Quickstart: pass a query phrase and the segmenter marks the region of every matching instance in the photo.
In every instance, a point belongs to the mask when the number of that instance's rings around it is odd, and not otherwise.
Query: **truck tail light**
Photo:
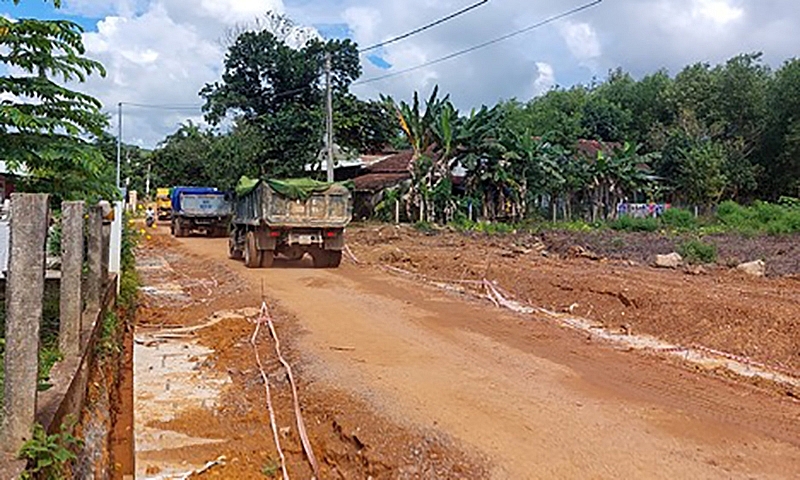
[[[325,233],[328,238],[332,238],[337,236],[337,232],[335,231],[329,231]]]
[[[270,237],[279,237],[281,233],[282,232],[275,230],[273,230],[269,232]]]

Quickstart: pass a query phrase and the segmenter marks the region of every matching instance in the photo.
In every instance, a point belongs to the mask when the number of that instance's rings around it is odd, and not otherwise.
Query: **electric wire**
[[[356,86],[375,82],[398,76],[446,61],[475,51],[498,43],[567,17],[588,9],[600,4],[604,0],[595,0],[591,2],[572,9],[557,15],[548,18],[537,23],[490,40],[473,46],[418,65],[364,80],[355,82],[350,86]]]
[[[481,0],[449,15],[405,33],[373,45],[360,49],[358,53],[363,53],[380,48],[387,45],[391,44],[409,37],[439,25],[475,9],[487,3],[490,0]]]

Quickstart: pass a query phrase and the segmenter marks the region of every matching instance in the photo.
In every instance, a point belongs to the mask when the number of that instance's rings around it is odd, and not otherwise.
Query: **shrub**
[[[727,229],[748,235],[763,233],[774,235],[800,233],[800,211],[794,199],[782,198],[780,204],[773,204],[758,201],[748,208],[732,202],[722,202],[717,211],[717,218]]]
[[[653,218],[636,218],[625,216],[609,223],[609,226],[613,229],[618,231],[637,232],[656,232],[659,228],[659,223],[657,219]]]
[[[677,251],[689,264],[704,264],[717,262],[717,248],[715,245],[706,243],[699,240],[692,240],[682,244]]]
[[[18,456],[28,462],[27,469],[20,478],[25,479],[58,479],[65,478],[65,466],[76,459],[75,450],[82,447],[83,442],[72,435],[67,426],[63,425],[60,433],[49,435],[40,424],[35,424],[32,438],[23,445]]]
[[[687,231],[694,230],[697,226],[697,221],[693,213],[688,210],[676,208],[670,208],[665,211],[660,218],[661,223],[665,226],[675,230]]]

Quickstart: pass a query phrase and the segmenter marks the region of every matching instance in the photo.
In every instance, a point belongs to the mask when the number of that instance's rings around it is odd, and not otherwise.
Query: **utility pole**
[[[148,160],[147,167],[146,184],[145,197],[149,200],[150,196],[150,192],[151,170],[151,163],[149,157]]]
[[[118,127],[117,150],[117,155],[116,178],[116,186],[119,191],[121,185],[120,181],[121,169],[120,171],[121,163],[122,141],[122,101],[118,105]]]
[[[327,158],[327,182],[334,182],[334,173],[333,138],[333,112],[332,101],[331,68],[331,54],[328,52],[325,59],[326,96],[326,136]]]

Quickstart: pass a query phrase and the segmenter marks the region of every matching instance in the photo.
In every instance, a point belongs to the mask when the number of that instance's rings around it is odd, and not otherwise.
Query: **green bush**
[[[77,459],[74,451],[82,447],[83,442],[72,435],[68,426],[62,424],[61,433],[49,435],[40,424],[35,424],[33,431],[33,437],[22,446],[18,456],[28,462],[26,470],[21,477],[24,480],[42,479],[55,480],[66,478],[65,471],[66,464]]]
[[[635,232],[656,232],[659,228],[659,223],[657,219],[653,218],[636,218],[624,216],[609,223],[609,226],[613,229],[618,231]]]
[[[717,262],[717,248],[715,245],[706,243],[699,240],[692,240],[682,244],[678,249],[678,253],[690,264],[705,264]]]
[[[513,233],[516,229],[515,225],[511,224],[502,223],[496,222],[480,222],[475,224],[473,228],[474,231],[491,235],[498,234],[504,234]]]
[[[716,216],[718,221],[728,230],[750,235],[764,233],[772,235],[800,233],[800,208],[794,199],[782,198],[780,204],[774,204],[758,201],[748,207],[742,206],[730,201],[724,202],[718,207]]]
[[[697,228],[697,221],[693,213],[688,210],[676,208],[670,208],[665,211],[660,218],[662,224],[667,227],[675,230],[686,231],[690,231]]]

